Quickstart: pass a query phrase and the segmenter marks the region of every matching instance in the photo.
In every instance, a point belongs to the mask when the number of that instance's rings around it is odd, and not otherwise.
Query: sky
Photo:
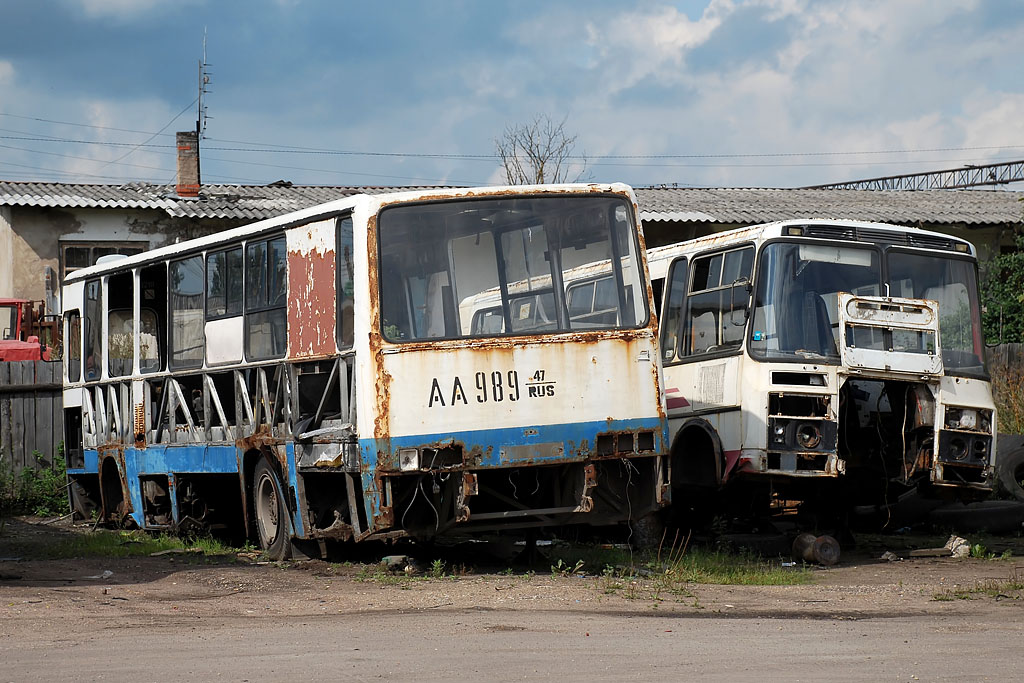
[[[624,2],[617,0],[456,0],[365,2],[314,0],[12,0],[0,4],[0,180],[90,183],[174,182],[176,132],[197,126],[201,61],[208,65],[200,155],[203,183],[262,184],[282,180],[311,185],[484,185],[504,182],[495,142],[509,129],[546,116],[574,138],[569,180],[691,187],[795,187],[1024,159],[1024,4],[1018,0],[704,0]]]

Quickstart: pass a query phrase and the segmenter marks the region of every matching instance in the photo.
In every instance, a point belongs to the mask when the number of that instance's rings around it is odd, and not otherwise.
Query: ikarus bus
[[[591,184],[437,190],[356,196],[74,272],[63,289],[66,349],[64,402],[72,498],[78,514],[97,514],[102,522],[159,530],[235,528],[246,531],[274,558],[333,539],[418,538],[568,524],[615,524],[639,519],[668,503],[667,426],[659,384],[661,356],[634,195],[627,186]],[[575,316],[565,273],[595,264],[608,277],[604,316]],[[485,323],[474,324],[471,302],[489,296]]]
[[[661,292],[661,347],[671,439],[673,485],[690,489],[713,489],[731,480],[763,481],[780,490],[814,487],[817,480],[846,478],[855,501],[868,502],[918,487],[966,498],[989,491],[996,415],[981,335],[975,250],[968,242],[948,235],[892,225],[838,220],[792,220],[744,228],[650,250],[648,257],[655,290]]]

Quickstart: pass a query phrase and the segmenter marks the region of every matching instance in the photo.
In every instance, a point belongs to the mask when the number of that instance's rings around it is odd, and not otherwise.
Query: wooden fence
[[[61,363],[41,361],[16,361],[12,362],[0,362],[0,468],[17,472],[26,467],[38,467],[34,452],[40,453],[43,459],[42,467],[50,465],[63,438],[63,418],[61,384]]]
[[[990,364],[1009,365],[1024,363],[1024,344],[1020,343],[1007,343],[988,348],[988,359]]]

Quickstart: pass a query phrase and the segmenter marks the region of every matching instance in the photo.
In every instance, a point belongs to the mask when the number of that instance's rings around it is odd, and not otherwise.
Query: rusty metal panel
[[[335,253],[336,235],[336,220],[332,218],[288,230],[286,234],[289,303],[288,308],[288,358],[324,357],[336,353],[335,329],[336,307],[335,287],[336,269]]]
[[[838,304],[842,365],[854,372],[869,370],[880,376],[937,376],[943,373],[943,365],[940,346],[938,303],[932,300],[891,297],[871,297],[839,293]],[[857,348],[849,342],[855,338],[849,331],[852,327],[864,330],[873,338],[880,337],[884,331],[893,337],[891,348]],[[911,340],[924,339],[925,348],[902,348],[895,337],[901,332]]]

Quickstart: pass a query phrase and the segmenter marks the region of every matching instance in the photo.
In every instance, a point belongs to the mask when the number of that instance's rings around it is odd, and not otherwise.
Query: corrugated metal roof
[[[636,193],[643,221],[704,221],[727,224],[755,224],[795,218],[830,218],[908,224],[924,223],[973,225],[1019,223],[1024,215],[1023,192],[996,190],[934,190],[900,191],[860,190],[637,188]],[[708,218],[694,218],[702,214]]]
[[[907,224],[953,224],[980,225],[1022,222],[1024,192],[993,190],[932,190],[904,191],[850,190],[638,188],[636,192],[643,220],[717,223],[724,224],[754,224],[794,218],[827,218],[863,220]],[[174,217],[198,219],[261,220],[355,194],[431,189],[427,186],[414,187],[294,186],[286,184],[259,185],[203,185],[200,198],[178,198],[174,186],[143,183],[104,185],[0,181],[0,205],[64,208],[111,208],[160,210]]]
[[[434,189],[430,187],[344,187],[275,185],[203,185],[199,198],[184,198],[176,196],[175,185],[132,183],[122,185],[43,183],[0,181],[0,205],[63,208],[103,208],[148,209],[166,212],[169,216],[200,219],[225,219],[254,221],[272,217],[360,193],[374,194],[399,190]]]

